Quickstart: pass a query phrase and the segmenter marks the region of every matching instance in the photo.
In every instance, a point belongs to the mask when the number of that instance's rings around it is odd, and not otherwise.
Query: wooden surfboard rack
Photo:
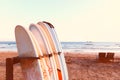
[[[51,54],[47,54],[49,55],[45,55],[37,57],[20,57],[16,56],[18,57],[6,58],[6,80],[13,80],[14,74],[13,76],[14,67],[13,69],[14,64],[20,63],[20,60],[29,59],[31,60],[32,58],[32,60],[35,59],[33,60],[38,59],[45,57],[51,57],[53,55]],[[61,52],[58,52],[58,54],[59,56]]]
[[[6,80],[13,80],[14,74],[13,76],[14,67],[13,69],[14,64],[20,63],[20,60],[27,59],[40,59],[40,57],[20,57],[16,56],[18,57],[6,58]]]
[[[14,75],[13,74],[14,68],[14,64],[20,63],[21,60],[29,59],[30,60],[34,60],[46,57],[52,57],[52,53],[47,55],[45,53],[43,56],[35,57],[20,57],[18,56],[10,58],[6,58],[6,80],[13,80]],[[53,54],[55,55],[60,55],[62,53],[60,52],[56,53]]]

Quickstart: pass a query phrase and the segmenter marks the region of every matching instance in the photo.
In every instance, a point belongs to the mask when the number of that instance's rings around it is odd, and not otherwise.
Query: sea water
[[[62,45],[63,52],[120,52],[120,42],[61,42],[61,47]],[[0,44],[0,51],[17,51],[16,42],[14,41],[1,41]]]
[[[120,42],[60,42],[62,43],[62,47],[65,52],[70,52],[68,51],[73,52],[120,52]]]
[[[0,44],[0,51],[17,51],[16,44],[16,42],[14,41],[1,41]]]

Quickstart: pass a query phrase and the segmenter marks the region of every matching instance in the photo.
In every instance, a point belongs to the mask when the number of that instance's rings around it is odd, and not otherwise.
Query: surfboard
[[[59,53],[59,57],[61,62],[62,68],[63,80],[68,80],[69,79],[68,76],[67,66],[65,61],[64,54],[62,51],[62,48],[57,36],[57,34],[55,30],[53,25],[51,23],[44,21],[43,20],[44,26],[45,24],[47,31],[48,29],[48,33],[46,34],[50,34],[51,39],[50,37],[51,41],[54,41],[52,42],[51,43],[51,48],[52,46],[55,53]],[[38,24],[39,24],[39,23],[38,22]],[[48,35],[48,37],[49,37],[49,36]]]
[[[52,53],[47,41],[46,40],[44,36],[45,36],[42,30],[40,29],[42,28],[37,27],[40,25],[36,24],[32,24],[29,26],[29,30],[32,32],[36,39],[38,43],[40,48],[41,48],[43,54],[45,55],[49,55],[51,56],[46,56],[45,58],[47,66],[49,69],[49,74],[51,78],[51,80],[58,80],[58,76],[56,75],[57,73],[57,66],[56,68],[54,57],[51,53]]]
[[[64,74],[63,71],[61,63],[59,56],[56,51],[57,51],[56,47],[53,46],[54,44],[50,34],[49,33],[47,29],[43,23],[41,22],[39,22],[39,29],[40,27],[42,31],[43,29],[43,31],[46,36],[45,37],[48,43],[49,47],[51,47],[52,51],[55,61],[56,67],[57,65],[57,71],[59,79],[60,80],[64,80],[63,75]]]
[[[20,62],[22,69],[23,74],[25,78],[25,80],[51,80],[48,72],[47,66],[43,57],[42,57],[43,55],[41,49],[38,47],[36,39],[34,37],[29,30],[19,25],[17,27],[16,25],[15,31],[15,35],[17,47],[19,57],[25,58],[26,57],[40,57],[40,59],[28,59],[20,60]]]

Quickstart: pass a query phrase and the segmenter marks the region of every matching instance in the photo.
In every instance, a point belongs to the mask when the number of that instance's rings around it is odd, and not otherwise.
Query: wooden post
[[[13,80],[13,59],[11,58],[7,58],[6,61],[6,80]]]

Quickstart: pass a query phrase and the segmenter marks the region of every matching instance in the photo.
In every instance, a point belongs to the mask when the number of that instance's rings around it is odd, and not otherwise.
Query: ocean
[[[61,42],[61,47],[62,45],[63,52],[120,52],[120,42]],[[12,41],[1,41],[0,44],[0,51],[17,51],[16,44],[16,42]]]
[[[16,42],[12,41],[0,41],[0,51],[17,51],[16,44]]]

